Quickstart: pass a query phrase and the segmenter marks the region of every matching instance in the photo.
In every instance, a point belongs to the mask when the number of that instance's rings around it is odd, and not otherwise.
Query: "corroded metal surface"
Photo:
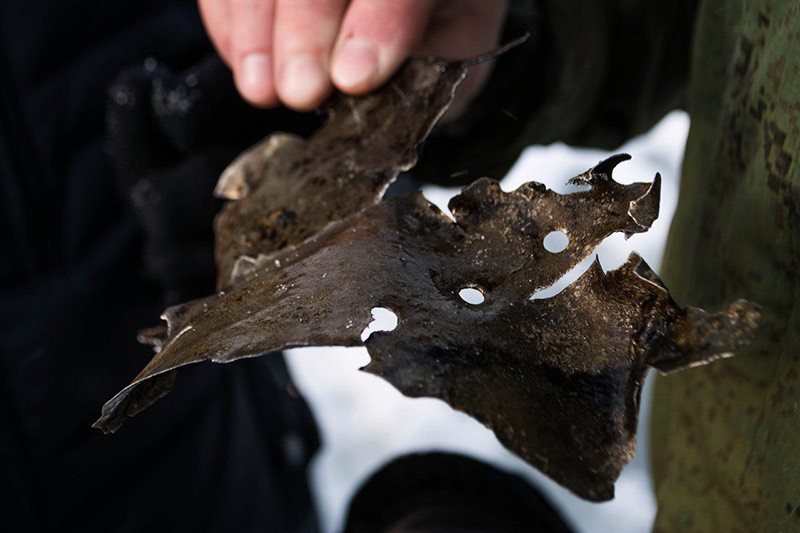
[[[715,315],[695,308],[679,309],[651,269],[635,254],[619,269],[605,273],[597,262],[580,279],[552,298],[531,300],[531,294],[552,284],[589,255],[612,232],[645,232],[658,214],[660,176],[651,183],[618,184],[611,177],[612,170],[626,155],[613,156],[571,181],[589,189],[562,196],[533,181],[508,194],[492,179],[479,179],[450,201],[453,221],[418,194],[375,203],[398,170],[414,163],[415,148],[447,106],[451,92],[463,75],[464,63],[412,62],[428,76],[444,78],[431,93],[398,88],[397,82],[365,100],[345,99],[335,109],[329,133],[322,131],[309,141],[277,136],[243,157],[221,180],[218,192],[239,201],[228,205],[216,224],[221,292],[165,311],[168,328],[143,333],[160,351],[134,381],[106,404],[96,426],[110,432],[166,392],[177,367],[200,361],[228,362],[301,345],[366,345],[372,359],[365,370],[383,377],[408,396],[436,396],[488,426],[509,449],[585,499],[602,500],[613,497],[613,482],[634,452],[640,386],[649,367],[670,372],[728,356],[749,342],[758,324],[758,307],[739,300]],[[397,329],[360,339],[375,307],[388,308],[398,316]],[[565,249],[554,253],[545,249],[544,238],[557,230],[570,239]],[[458,295],[464,287],[481,291],[484,302],[470,305]],[[408,109],[408,114],[389,115],[381,98]],[[440,106],[435,112],[413,101],[417,96]],[[373,138],[360,124],[384,133]],[[271,156],[263,169],[263,152]]]
[[[218,285],[221,289],[250,272],[248,260],[239,260],[243,256],[251,258],[301,242],[329,224],[377,203],[399,172],[410,169],[417,161],[417,148],[450,104],[454,91],[466,75],[467,66],[463,63],[428,58],[413,61],[381,91],[361,97],[339,95],[331,107],[327,123],[307,141],[287,134],[276,134],[244,153],[224,172],[216,189],[216,195],[237,201],[227,203],[215,222],[215,252],[219,274]]]
[[[127,414],[126,399],[151,377],[196,361],[226,362],[300,345],[357,345],[375,307],[389,308],[399,316],[396,330],[372,334],[365,343],[373,360],[364,370],[382,376],[408,396],[437,396],[492,428],[507,447],[579,495],[592,500],[610,499],[618,472],[634,454],[639,388],[649,366],[670,371],[729,355],[750,338],[759,315],[753,305],[741,302],[714,316],[697,309],[680,310],[652,272],[635,254],[622,268],[605,274],[597,263],[575,283],[551,299],[530,301],[529,295],[553,282],[588,255],[611,231],[644,232],[655,217],[659,182],[621,185],[609,178],[616,157],[577,178],[591,190],[562,196],[532,182],[505,194],[494,180],[480,179],[451,201],[455,223],[419,195],[389,200],[329,227],[297,247],[258,258],[251,276],[217,295],[168,310],[169,341],[131,385],[108,403],[98,426],[113,431]],[[571,241],[565,250],[553,254],[544,249],[543,238],[554,229],[564,231]],[[486,297],[481,305],[469,305],[458,296],[464,287],[477,287]]]

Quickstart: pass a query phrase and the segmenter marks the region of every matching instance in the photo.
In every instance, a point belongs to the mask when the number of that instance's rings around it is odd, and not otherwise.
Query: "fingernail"
[[[244,93],[250,96],[263,94],[269,90],[272,82],[272,62],[270,56],[265,54],[256,53],[245,56],[240,63],[240,74],[239,78],[240,90]]]
[[[378,57],[377,50],[374,44],[368,41],[357,39],[348,39],[342,46],[337,54],[332,72],[334,79],[339,86],[345,88],[358,88],[371,80],[377,75],[378,63]]]
[[[281,73],[281,98],[288,103],[302,107],[313,105],[323,89],[326,82],[326,75],[320,63],[312,56],[303,54],[288,57]]]

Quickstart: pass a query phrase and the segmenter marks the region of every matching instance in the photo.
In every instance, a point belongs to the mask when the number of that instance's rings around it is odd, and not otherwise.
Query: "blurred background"
[[[289,351],[287,357],[294,379],[311,405],[321,430],[323,445],[312,466],[312,480],[324,532],[341,530],[347,503],[360,483],[387,461],[408,452],[441,450],[462,453],[523,476],[540,489],[578,532],[616,531],[620,533],[650,531],[655,513],[655,505],[648,469],[648,420],[652,374],[648,378],[643,394],[636,456],[623,472],[616,485],[616,498],[608,503],[596,504],[579,499],[504,449],[490,431],[465,414],[455,411],[440,400],[406,398],[381,378],[356,370],[369,362],[365,348],[304,348]],[[689,123],[686,113],[673,111],[648,133],[632,140],[614,151],[577,149],[561,144],[529,147],[501,183],[504,190],[509,191],[528,181],[537,181],[562,194],[571,190],[566,181],[614,153],[627,152],[634,158],[616,167],[614,177],[619,182],[650,181],[658,171],[663,179],[660,216],[648,233],[634,235],[627,242],[621,234],[612,235],[599,247],[597,254],[604,269],[611,270],[621,265],[632,251],[637,252],[658,272],[669,224],[676,205],[680,169]],[[446,212],[448,199],[458,193],[458,189],[427,187],[423,190],[426,197]],[[593,255],[578,266],[549,291],[540,293],[537,297],[545,297],[578,278],[593,260]]]

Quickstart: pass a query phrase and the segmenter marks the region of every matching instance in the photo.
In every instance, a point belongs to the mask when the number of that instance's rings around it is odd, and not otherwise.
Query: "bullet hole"
[[[483,293],[479,290],[475,288],[471,287],[465,287],[459,291],[459,297],[465,302],[472,305],[479,305],[485,302],[485,297]]]
[[[562,231],[553,231],[544,236],[543,244],[546,250],[551,253],[559,253],[565,250],[569,243],[569,237]]]

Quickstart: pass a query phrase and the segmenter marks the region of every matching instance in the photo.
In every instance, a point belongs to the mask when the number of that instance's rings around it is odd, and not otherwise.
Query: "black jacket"
[[[185,128],[175,109],[162,109],[165,84],[186,85],[186,74],[198,70],[209,79],[199,108],[235,97],[229,73],[213,58],[193,1],[112,2],[62,0],[0,3],[0,320],[0,477],[4,486],[0,509],[5,531],[129,531],[170,529],[176,531],[313,531],[317,528],[306,481],[306,464],[319,443],[309,410],[294,389],[280,355],[228,366],[204,365],[182,372],[170,397],[128,423],[119,433],[107,437],[90,427],[102,404],[126,384],[153,354],[136,341],[137,329],[155,324],[165,304],[213,291],[210,218],[217,206],[208,199],[217,174],[236,153],[271,129],[265,116],[236,101],[225,113],[188,113],[189,120],[202,121],[206,135],[189,135],[199,124]],[[116,164],[112,164],[106,132],[106,108],[128,120],[108,91],[114,78],[142,98],[131,119],[141,129],[112,136]],[[170,183],[191,181],[182,191]],[[170,132],[170,119],[180,131]]]

